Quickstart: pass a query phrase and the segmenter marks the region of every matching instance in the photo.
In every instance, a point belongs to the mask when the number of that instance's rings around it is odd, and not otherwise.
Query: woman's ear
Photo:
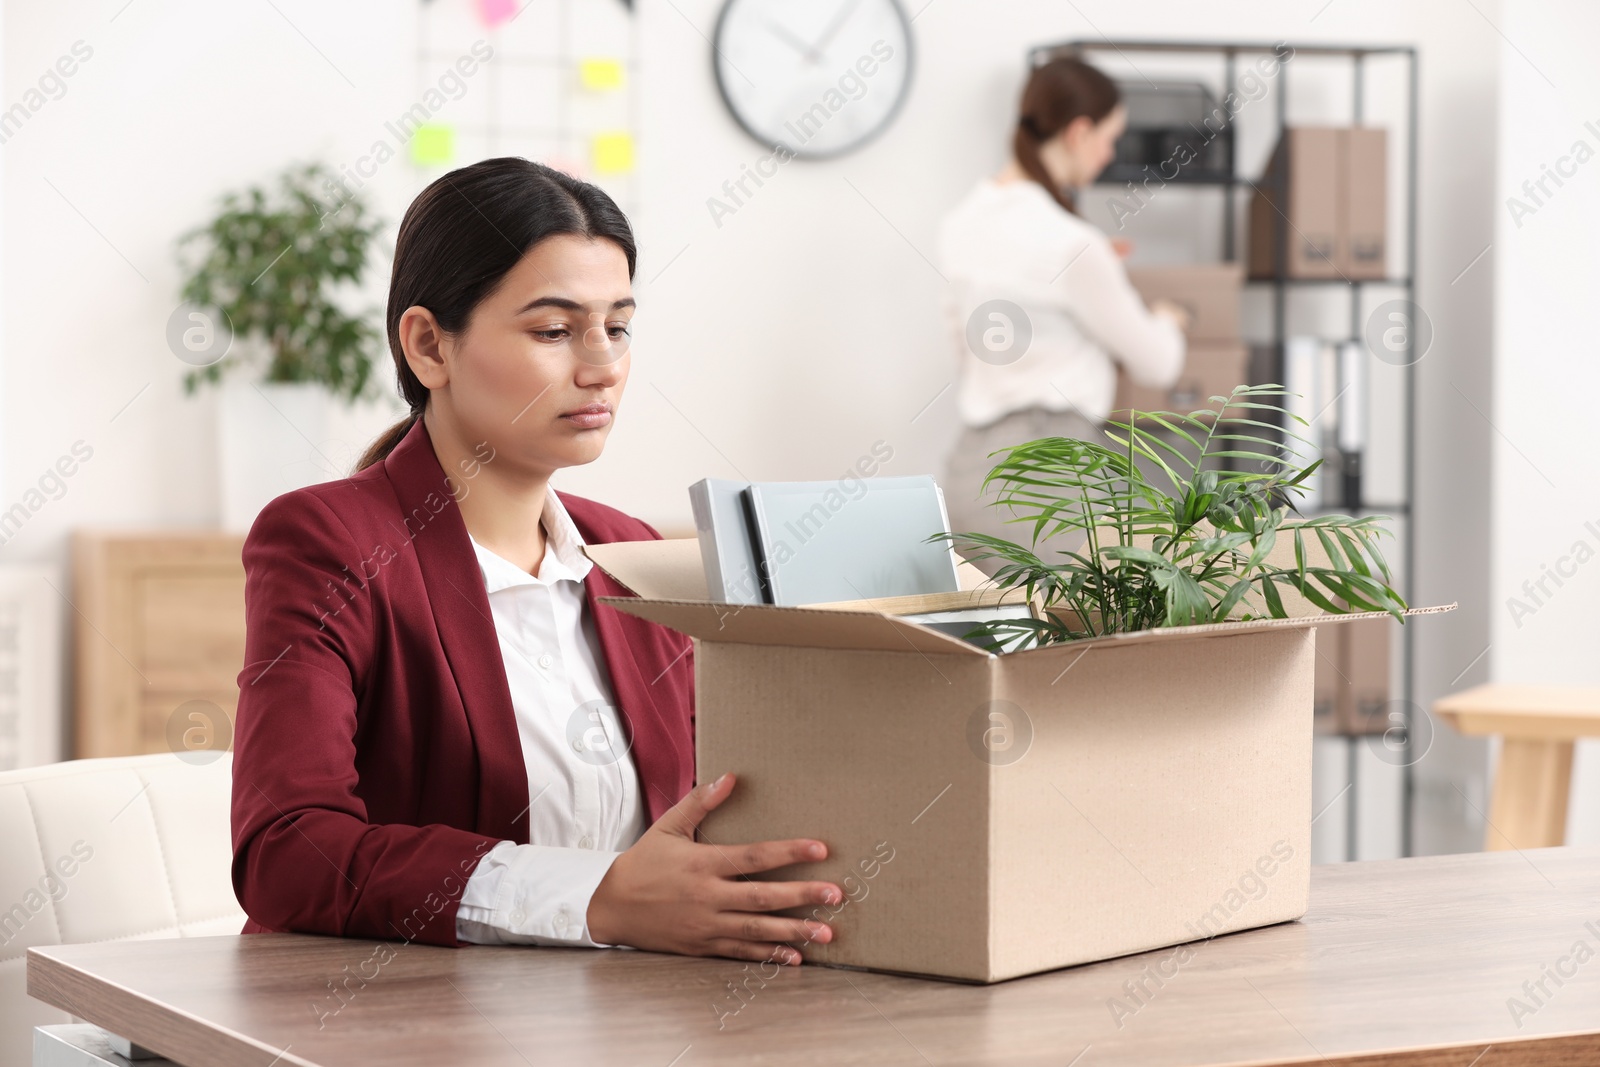
[[[1077,152],[1086,141],[1095,129],[1096,122],[1087,115],[1079,115],[1072,119],[1061,131],[1061,136],[1064,146],[1071,151]]]
[[[398,335],[407,364],[420,383],[430,390],[448,385],[449,373],[445,350],[448,345],[448,339],[431,311],[415,304],[403,313],[398,325]]]

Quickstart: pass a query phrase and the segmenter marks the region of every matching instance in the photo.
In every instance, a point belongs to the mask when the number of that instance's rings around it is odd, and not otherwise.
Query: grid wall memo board
[[[423,0],[419,5],[418,47],[415,92],[418,100],[446,85],[446,102],[409,141],[409,162],[425,183],[452,169],[494,156],[517,155],[558,167],[603,187],[626,213],[633,215],[637,206],[636,156],[638,144],[638,35],[635,16],[622,0]],[[465,56],[474,68],[472,75],[461,76],[457,64]]]

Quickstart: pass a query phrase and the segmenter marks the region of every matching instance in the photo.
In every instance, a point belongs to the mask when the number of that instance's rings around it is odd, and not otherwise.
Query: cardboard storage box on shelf
[[[810,836],[827,842],[829,858],[758,875],[770,879],[830,879],[846,891],[843,904],[789,913],[813,914],[834,926],[834,942],[800,946],[809,961],[986,983],[1297,918],[1306,911],[1310,857],[1312,705],[1316,629],[1311,619],[1241,622],[1143,632],[995,656],[961,640],[896,617],[908,598],[820,608],[709,603],[697,543],[693,539],[587,545],[584,551],[637,597],[606,597],[604,603],[694,637],[698,774],[701,781],[731,770],[739,776],[736,791],[702,826],[702,839],[722,845]],[[983,600],[982,573],[965,561],[960,570],[967,599]]]
[[[1303,126],[1286,128],[1251,199],[1249,219],[1249,272],[1251,278],[1285,278],[1370,279],[1387,276],[1387,132],[1382,128],[1362,127]],[[1280,241],[1285,261],[1280,265]]]
[[[1388,177],[1386,132],[1383,128],[1352,127],[1344,130],[1343,182],[1343,216],[1342,238],[1336,259],[1345,275],[1353,279],[1376,279],[1387,277],[1387,195]]]
[[[1112,413],[1114,419],[1124,418],[1129,410],[1187,412],[1209,406],[1208,398],[1213,395],[1227,396],[1236,386],[1247,383],[1249,356],[1248,347],[1239,342],[1193,342],[1188,347],[1182,372],[1177,381],[1168,389],[1137,385],[1125,372],[1119,371]]]
[[[1191,319],[1186,335],[1190,341],[1238,341],[1240,298],[1243,279],[1243,264],[1223,262],[1130,267],[1127,272],[1129,280],[1147,304],[1159,299],[1168,300],[1184,308]]]

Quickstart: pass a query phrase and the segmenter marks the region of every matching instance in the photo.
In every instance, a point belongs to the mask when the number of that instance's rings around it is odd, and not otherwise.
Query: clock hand
[[[822,54],[828,42],[833,38],[855,8],[859,6],[860,0],[847,0],[824,31],[822,37],[812,45],[813,56],[817,57],[813,61],[822,58]]]
[[[816,63],[818,56],[816,52],[810,45],[783,26],[769,19],[765,23],[772,33],[801,52],[802,56],[810,63]]]

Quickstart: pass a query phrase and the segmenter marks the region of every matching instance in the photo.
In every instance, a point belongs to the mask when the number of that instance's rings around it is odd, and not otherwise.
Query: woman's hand
[[[1167,299],[1158,298],[1149,305],[1150,310],[1153,314],[1170,319],[1187,335],[1192,323],[1192,316],[1188,309],[1182,305]]]
[[[735,777],[730,773],[695,788],[645,832],[635,844],[617,857],[591,898],[587,913],[588,933],[595,942],[696,956],[718,956],[799,965],[801,953],[783,942],[802,941],[831,942],[832,928],[822,922],[766,914],[784,908],[841,902],[840,887],[826,882],[746,881],[745,875],[827,857],[823,842],[805,839],[722,845],[695,842],[694,834],[704,816],[731,795]]]

